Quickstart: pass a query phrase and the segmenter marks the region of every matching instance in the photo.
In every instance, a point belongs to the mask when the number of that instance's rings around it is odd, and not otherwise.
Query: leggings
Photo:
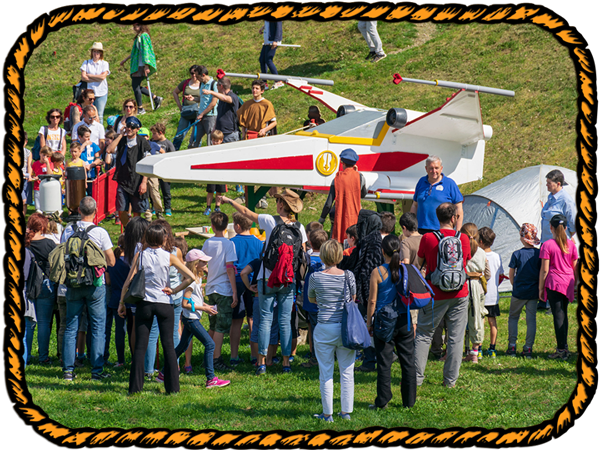
[[[568,298],[563,294],[559,292],[546,288],[547,298],[548,301],[552,310],[557,345],[557,349],[562,350],[567,350],[568,322],[567,307],[569,303]]]
[[[146,87],[141,87],[141,84],[145,77],[135,77],[131,76],[132,83],[132,87],[134,94],[135,100],[137,104],[138,108],[140,108],[143,102],[142,95],[149,96],[150,94]]]

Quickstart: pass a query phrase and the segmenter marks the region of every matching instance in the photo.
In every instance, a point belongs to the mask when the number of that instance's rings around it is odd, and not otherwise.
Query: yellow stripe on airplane
[[[385,122],[377,138],[340,137],[336,135],[319,133],[317,130],[309,131],[300,131],[294,134],[302,136],[307,136],[328,139],[330,143],[341,144],[373,146],[380,146],[389,129],[389,125]]]

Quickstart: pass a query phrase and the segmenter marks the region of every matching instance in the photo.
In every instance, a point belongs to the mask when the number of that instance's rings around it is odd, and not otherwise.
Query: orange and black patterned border
[[[3,198],[6,223],[4,268],[6,273],[4,314],[6,325],[4,338],[5,377],[10,397],[19,416],[36,431],[54,444],[71,447],[120,446],[210,448],[331,448],[366,446],[452,446],[512,447],[541,444],[564,434],[585,411],[597,388],[596,314],[598,307],[596,288],[598,268],[595,198],[597,194],[596,151],[597,92],[595,66],[584,38],[562,18],[544,7],[532,5],[418,5],[410,3],[263,3],[251,5],[154,5],[143,4],[130,6],[102,4],[59,8],[36,19],[14,44],[4,66],[6,125]],[[569,50],[577,76],[578,102],[577,131],[578,172],[579,182],[577,194],[578,212],[577,231],[582,243],[578,311],[578,381],[569,401],[559,409],[551,420],[523,429],[508,429],[459,428],[445,429],[372,428],[349,432],[317,431],[222,432],[207,430],[125,429],[70,429],[50,419],[42,409],[33,403],[25,382],[22,354],[22,344],[24,329],[23,279],[22,275],[24,222],[20,196],[22,177],[20,168],[23,164],[24,68],[33,51],[49,33],[73,25],[91,22],[129,24],[136,22],[154,23],[227,24],[265,19],[280,20],[376,20],[392,22],[483,23],[534,24],[550,33]]]

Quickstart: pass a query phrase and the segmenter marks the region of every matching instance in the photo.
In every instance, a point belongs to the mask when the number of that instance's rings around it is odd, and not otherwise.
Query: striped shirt
[[[309,282],[308,296],[311,298],[316,298],[319,309],[318,314],[318,323],[341,323],[343,314],[345,274],[336,275],[320,272],[316,272],[311,275]],[[356,288],[355,279],[353,273],[348,270],[348,276],[351,296],[356,295]]]

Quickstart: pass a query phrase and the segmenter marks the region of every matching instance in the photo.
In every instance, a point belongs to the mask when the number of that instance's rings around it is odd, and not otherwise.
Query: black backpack
[[[26,279],[26,288],[25,292],[28,299],[33,300],[37,299],[41,293],[43,284],[45,277],[43,270],[40,267],[33,253],[27,247],[25,252],[29,252],[30,259],[30,263],[28,275]]]
[[[275,267],[279,258],[279,249],[282,244],[292,245],[293,249],[293,270],[294,274],[298,273],[301,261],[303,257],[302,241],[301,226],[300,222],[296,221],[289,224],[284,223],[280,216],[274,216],[277,225],[272,231],[268,242],[266,245],[263,257],[263,261],[264,267],[271,272]]]

